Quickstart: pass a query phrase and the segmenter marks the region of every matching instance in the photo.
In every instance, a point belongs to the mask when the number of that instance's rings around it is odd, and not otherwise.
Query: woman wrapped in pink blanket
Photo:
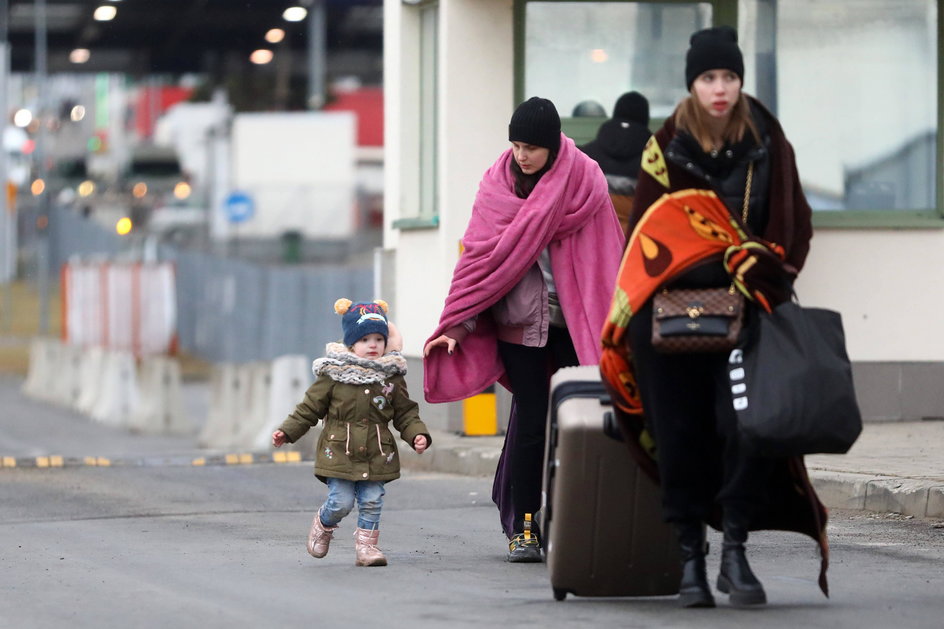
[[[462,240],[463,247],[439,323],[424,348],[424,392],[428,402],[451,402],[479,394],[498,380],[513,393],[513,409],[493,491],[509,541],[509,562],[541,561],[540,532],[530,528],[530,516],[539,508],[550,376],[561,366],[599,364],[601,331],[605,321],[624,244],[623,234],[609,196],[606,179],[596,162],[584,155],[561,130],[559,116],[553,102],[535,96],[517,107],[509,125],[510,146],[484,174],[472,210],[472,216]]]

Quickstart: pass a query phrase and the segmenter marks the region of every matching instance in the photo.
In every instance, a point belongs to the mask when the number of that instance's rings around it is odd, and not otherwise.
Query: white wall
[[[507,145],[507,125],[515,104],[513,96],[513,61],[512,0],[444,0],[440,2],[439,45],[440,55],[438,71],[440,112],[439,125],[439,228],[424,230],[395,230],[390,226],[395,219],[414,216],[418,205],[414,179],[417,160],[418,129],[409,114],[416,106],[418,50],[417,10],[396,0],[385,1],[385,108],[387,113],[386,136],[385,248],[395,248],[395,310],[392,314],[404,336],[404,354],[421,356],[423,343],[436,327],[459,251],[458,244],[471,214],[471,208],[480,178]]]
[[[803,305],[829,307],[842,313],[851,361],[944,361],[944,326],[939,325],[944,317],[944,282],[940,276],[944,265],[944,230],[835,230],[818,230],[814,236],[810,255],[795,288]]]

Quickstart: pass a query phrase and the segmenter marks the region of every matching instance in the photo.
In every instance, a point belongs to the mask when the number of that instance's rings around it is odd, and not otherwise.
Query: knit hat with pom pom
[[[373,333],[380,333],[386,341],[388,337],[388,325],[386,315],[389,306],[382,300],[376,300],[372,302],[362,302],[354,303],[347,299],[343,298],[336,301],[334,307],[336,313],[342,316],[343,343],[349,348],[366,335]]]

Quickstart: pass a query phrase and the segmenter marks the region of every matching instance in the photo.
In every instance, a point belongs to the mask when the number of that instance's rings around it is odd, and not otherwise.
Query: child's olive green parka
[[[295,442],[324,417],[324,424],[316,449],[315,475],[324,482],[327,476],[355,481],[390,481],[400,477],[399,455],[395,439],[389,428],[390,421],[403,439],[411,448],[416,435],[425,435],[429,446],[432,442],[427,427],[419,416],[417,403],[409,398],[403,375],[390,376],[386,381],[366,384],[350,384],[338,382],[323,374],[308,388],[304,399],[280,426],[290,442]]]

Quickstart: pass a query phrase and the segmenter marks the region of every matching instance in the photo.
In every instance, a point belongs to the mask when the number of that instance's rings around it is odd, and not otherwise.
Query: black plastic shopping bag
[[[729,358],[729,372],[733,405],[737,415],[742,444],[750,453],[766,456],[788,456],[818,453],[846,453],[862,430],[862,420],[855,393],[840,314],[829,310],[803,307],[791,301],[777,306],[772,313],[760,312],[754,320],[745,345],[732,351]]]

